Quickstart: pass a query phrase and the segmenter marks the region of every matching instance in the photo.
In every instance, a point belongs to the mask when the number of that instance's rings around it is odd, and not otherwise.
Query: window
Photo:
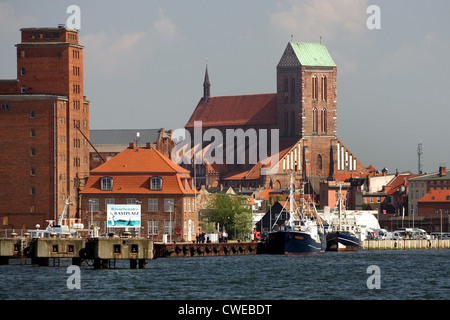
[[[327,133],[327,111],[324,107],[321,112],[321,132],[325,134]]]
[[[285,75],[284,80],[284,92],[283,103],[287,103],[288,102],[289,92],[289,81],[287,77]]]
[[[319,154],[317,157],[316,165],[316,169],[317,171],[321,171],[322,169],[322,156]]]
[[[158,199],[156,198],[149,198],[148,201],[148,212],[158,212]]]
[[[30,188],[30,195],[35,195],[36,194],[36,190],[34,186],[33,186],[31,187]]]
[[[174,210],[174,199],[172,198],[168,198],[164,199],[164,211],[167,212],[173,212]]]
[[[321,93],[322,91],[321,98],[324,101],[328,100],[327,99],[327,80],[326,76],[322,76],[321,81]]]
[[[9,110],[9,104],[1,104],[1,110]]]
[[[30,110],[30,118],[35,118],[35,111],[34,110]]]
[[[158,233],[158,221],[153,220],[149,220],[151,221],[148,221],[148,234],[151,235],[157,235]]]
[[[291,103],[295,103],[295,78],[291,78],[291,90],[290,95]]]
[[[30,148],[30,156],[35,156],[36,154],[35,148]]]
[[[312,114],[312,122],[313,120],[312,129],[313,133],[317,133],[318,131],[318,113],[317,108],[314,108]]]
[[[26,87],[27,86],[23,85],[21,87],[21,93],[26,93]]]
[[[98,212],[99,210],[99,200],[98,198],[95,198],[87,200],[89,201],[89,211],[94,212]]]
[[[150,190],[161,190],[162,188],[162,178],[158,177],[152,177],[150,180]]]
[[[26,69],[25,68],[21,68],[20,73],[22,74],[20,75],[25,75],[26,73]]]
[[[115,204],[115,199],[113,198],[105,198],[105,210],[107,210],[107,205],[110,204]]]
[[[30,168],[30,174],[31,176],[35,176],[35,174],[36,172],[34,167]]]
[[[164,220],[164,234],[174,234],[174,223],[175,222],[171,221]]]
[[[316,75],[314,75],[312,79],[312,98],[313,100],[317,100],[318,98],[318,79]]]
[[[127,204],[137,204],[137,199],[135,198],[127,198]]]
[[[35,129],[30,129],[30,137],[35,137]]]

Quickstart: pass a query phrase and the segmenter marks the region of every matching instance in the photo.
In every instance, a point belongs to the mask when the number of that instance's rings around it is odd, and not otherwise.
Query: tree
[[[245,199],[241,197],[224,194],[217,194],[212,196],[208,204],[208,211],[205,216],[208,220],[210,222],[218,223],[226,229],[228,234],[236,236],[240,234],[242,238],[244,234],[251,232],[252,224],[252,216],[250,207],[245,203]]]

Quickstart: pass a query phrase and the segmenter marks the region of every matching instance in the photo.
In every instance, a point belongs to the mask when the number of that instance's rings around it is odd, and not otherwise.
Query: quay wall
[[[398,250],[421,249],[450,249],[450,239],[446,239],[418,240],[405,239],[401,240],[363,240],[363,250]]]

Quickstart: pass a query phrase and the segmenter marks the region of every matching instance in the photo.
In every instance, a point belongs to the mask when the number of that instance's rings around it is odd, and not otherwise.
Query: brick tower
[[[278,123],[280,130],[280,136],[300,138],[306,136],[336,136],[336,79],[337,69],[335,64],[324,45],[316,43],[301,43],[289,42],[277,67],[277,89]]]
[[[0,146],[4,152],[0,156],[1,167],[0,172],[0,215],[3,220],[2,228],[34,228],[36,223],[46,227],[46,220],[57,220],[63,209],[66,197],[70,194],[72,204],[66,213],[66,222],[74,223],[79,221],[79,192],[89,172],[89,103],[83,95],[83,48],[78,42],[78,31],[61,26],[55,28],[21,28],[21,42],[17,45],[17,80],[0,80],[0,102],[2,106],[0,113]]]

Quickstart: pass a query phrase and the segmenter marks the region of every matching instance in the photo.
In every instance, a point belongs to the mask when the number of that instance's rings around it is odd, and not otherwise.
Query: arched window
[[[104,191],[112,190],[113,186],[113,178],[109,177],[103,177],[101,180],[101,190]]]
[[[284,92],[283,103],[288,103],[289,95],[289,81],[287,76],[285,76],[284,79]]]
[[[322,156],[319,154],[318,154],[316,162],[316,169],[318,172],[322,170]]]
[[[327,132],[327,111],[324,107],[321,111],[321,132],[324,134],[328,133]]]
[[[312,131],[317,134],[318,130],[318,113],[317,108],[314,108],[312,114]]]
[[[295,103],[295,78],[291,78],[291,88],[290,97],[291,103]]]
[[[295,111],[292,111],[291,114],[291,136],[294,136],[295,134]]]
[[[161,190],[162,188],[162,178],[160,177],[152,177],[150,180],[150,190]]]
[[[312,79],[312,98],[313,100],[317,100],[318,98],[318,80],[316,75],[314,75]]]
[[[289,121],[289,117],[288,112],[286,109],[284,112],[284,135],[287,136],[288,136],[289,130],[288,132]]]
[[[321,81],[321,89],[322,95],[321,93],[321,98],[323,101],[327,101],[327,80],[326,76],[322,76]]]

